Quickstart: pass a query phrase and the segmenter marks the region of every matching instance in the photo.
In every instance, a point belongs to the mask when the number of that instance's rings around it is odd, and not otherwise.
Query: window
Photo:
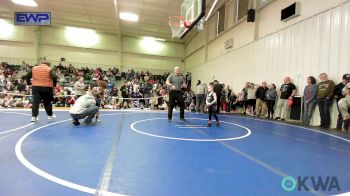
[[[236,21],[234,22],[238,22],[239,21],[247,15],[247,13],[249,5],[249,0],[236,0]]]
[[[225,30],[225,4],[223,5],[218,9],[217,14],[217,35],[218,35]]]

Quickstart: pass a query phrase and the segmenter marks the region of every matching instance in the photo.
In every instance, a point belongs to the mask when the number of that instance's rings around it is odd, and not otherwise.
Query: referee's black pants
[[[52,116],[53,114],[52,110],[53,92],[53,88],[51,87],[45,87],[33,86],[32,89],[33,100],[32,107],[32,116],[37,117],[39,113],[39,107],[41,100],[42,100],[44,104],[45,110],[48,116]]]
[[[216,105],[217,109],[216,112],[217,110],[217,114],[219,114],[221,109],[220,107],[221,105],[221,94],[217,94],[217,107]]]
[[[172,119],[173,109],[175,105],[175,101],[177,101],[177,104],[180,108],[180,119],[184,119],[184,113],[185,105],[184,101],[183,92],[181,91],[172,90],[169,92],[169,96],[168,113],[168,119]]]

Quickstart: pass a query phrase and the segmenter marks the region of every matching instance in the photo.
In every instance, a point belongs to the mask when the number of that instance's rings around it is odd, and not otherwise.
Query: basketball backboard
[[[184,21],[188,22],[190,24],[188,28],[185,27],[185,25],[181,24],[178,27],[177,32],[177,36],[173,36],[173,37],[177,37],[181,39],[183,39],[188,32],[195,26],[196,26],[199,21],[205,16],[205,4],[206,6],[205,0],[184,0],[181,6],[181,11],[179,16],[184,19]]]

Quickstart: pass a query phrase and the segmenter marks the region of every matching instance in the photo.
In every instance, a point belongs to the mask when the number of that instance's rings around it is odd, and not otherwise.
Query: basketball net
[[[181,36],[185,30],[186,29],[187,29],[191,26],[191,22],[185,20],[184,17],[180,16],[173,16],[169,17],[169,25],[171,29],[172,33],[172,38],[181,38]],[[199,20],[196,26],[197,30],[198,31],[203,31],[204,29],[204,24],[205,22],[203,17],[200,21]]]
[[[172,33],[172,38],[180,38],[182,33],[184,29],[186,29],[185,23],[185,19],[181,16],[172,16],[170,17],[169,18],[169,25],[171,29]]]

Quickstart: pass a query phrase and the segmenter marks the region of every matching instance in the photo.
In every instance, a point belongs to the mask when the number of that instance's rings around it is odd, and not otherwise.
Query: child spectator
[[[195,101],[193,98],[190,105],[189,104],[189,109],[191,112],[195,112],[196,110],[196,106]]]
[[[158,96],[156,91],[153,91],[153,97],[150,99],[151,109],[155,109],[153,110],[157,109],[158,101]]]

